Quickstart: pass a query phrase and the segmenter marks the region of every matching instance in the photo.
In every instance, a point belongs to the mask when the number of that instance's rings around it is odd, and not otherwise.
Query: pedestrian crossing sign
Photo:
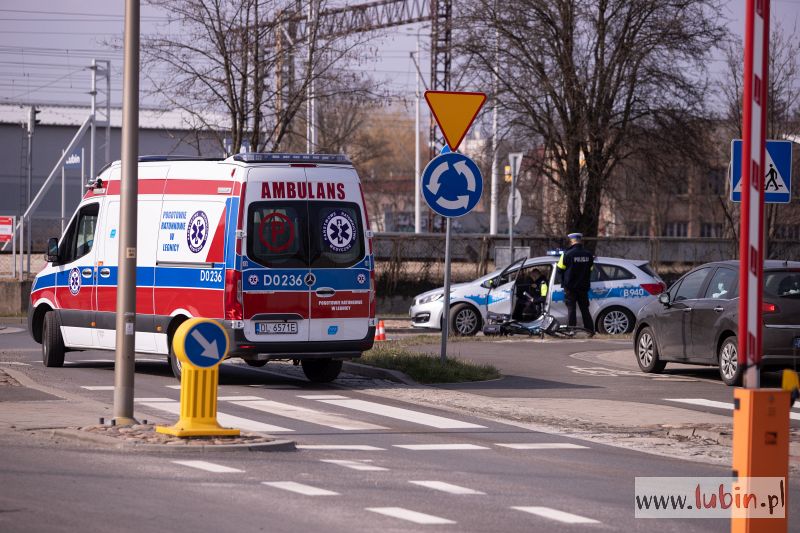
[[[764,177],[763,175],[764,196],[765,203],[789,203],[791,199],[791,180],[792,142],[780,140],[766,140]],[[731,200],[735,202],[741,202],[742,180],[742,140],[737,139],[732,141],[731,148]]]

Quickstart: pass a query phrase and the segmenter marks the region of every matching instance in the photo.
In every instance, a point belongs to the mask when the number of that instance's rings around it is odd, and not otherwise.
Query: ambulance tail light
[[[225,316],[227,320],[243,320],[243,304],[242,283],[241,272],[234,270],[226,270],[225,295]]]

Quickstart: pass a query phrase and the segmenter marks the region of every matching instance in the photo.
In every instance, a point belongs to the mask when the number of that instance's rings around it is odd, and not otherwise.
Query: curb
[[[296,451],[296,445],[295,441],[280,439],[268,442],[248,444],[190,445],[145,444],[120,441],[111,437],[89,434],[76,429],[55,429],[49,430],[50,436],[65,438],[82,443],[95,444],[126,451],[153,452],[203,453],[229,451],[240,451],[277,452]]]
[[[370,378],[383,379],[407,385],[415,386],[420,385],[404,373],[400,371],[381,368],[363,364],[346,361],[343,364],[343,371],[352,374]]]

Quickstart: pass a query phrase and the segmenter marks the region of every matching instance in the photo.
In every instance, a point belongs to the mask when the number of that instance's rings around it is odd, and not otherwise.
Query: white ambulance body
[[[224,160],[197,160],[156,156],[139,158],[136,315],[136,352],[167,355],[177,377],[181,365],[170,352],[171,336],[181,322],[193,316],[223,320],[231,337],[230,354],[258,367],[272,359],[299,360],[309,380],[322,382],[336,379],[343,359],[358,357],[374,343],[375,305],[371,235],[358,174],[345,156],[293,154],[240,154]],[[66,350],[115,349],[121,165],[117,161],[100,173],[98,185],[88,190],[55,249],[55,239],[51,239],[47,266],[35,277],[27,322],[34,340],[42,343],[45,366],[62,366]]]

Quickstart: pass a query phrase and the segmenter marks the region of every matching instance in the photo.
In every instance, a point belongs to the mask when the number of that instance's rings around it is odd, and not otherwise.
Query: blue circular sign
[[[482,176],[478,167],[470,158],[455,152],[448,152],[435,157],[426,167],[421,177],[421,187],[425,201],[433,211],[442,216],[450,218],[459,217],[469,213],[477,204],[481,198],[483,186]]]
[[[218,365],[226,355],[228,350],[228,338],[222,326],[213,321],[203,321],[192,325],[183,339],[186,358],[195,366],[201,368],[209,368]]]
[[[343,210],[333,210],[325,219],[323,223],[322,233],[323,241],[327,244],[329,248],[335,252],[341,253],[349,251],[353,246],[356,239],[355,228],[355,224],[352,218]]]

